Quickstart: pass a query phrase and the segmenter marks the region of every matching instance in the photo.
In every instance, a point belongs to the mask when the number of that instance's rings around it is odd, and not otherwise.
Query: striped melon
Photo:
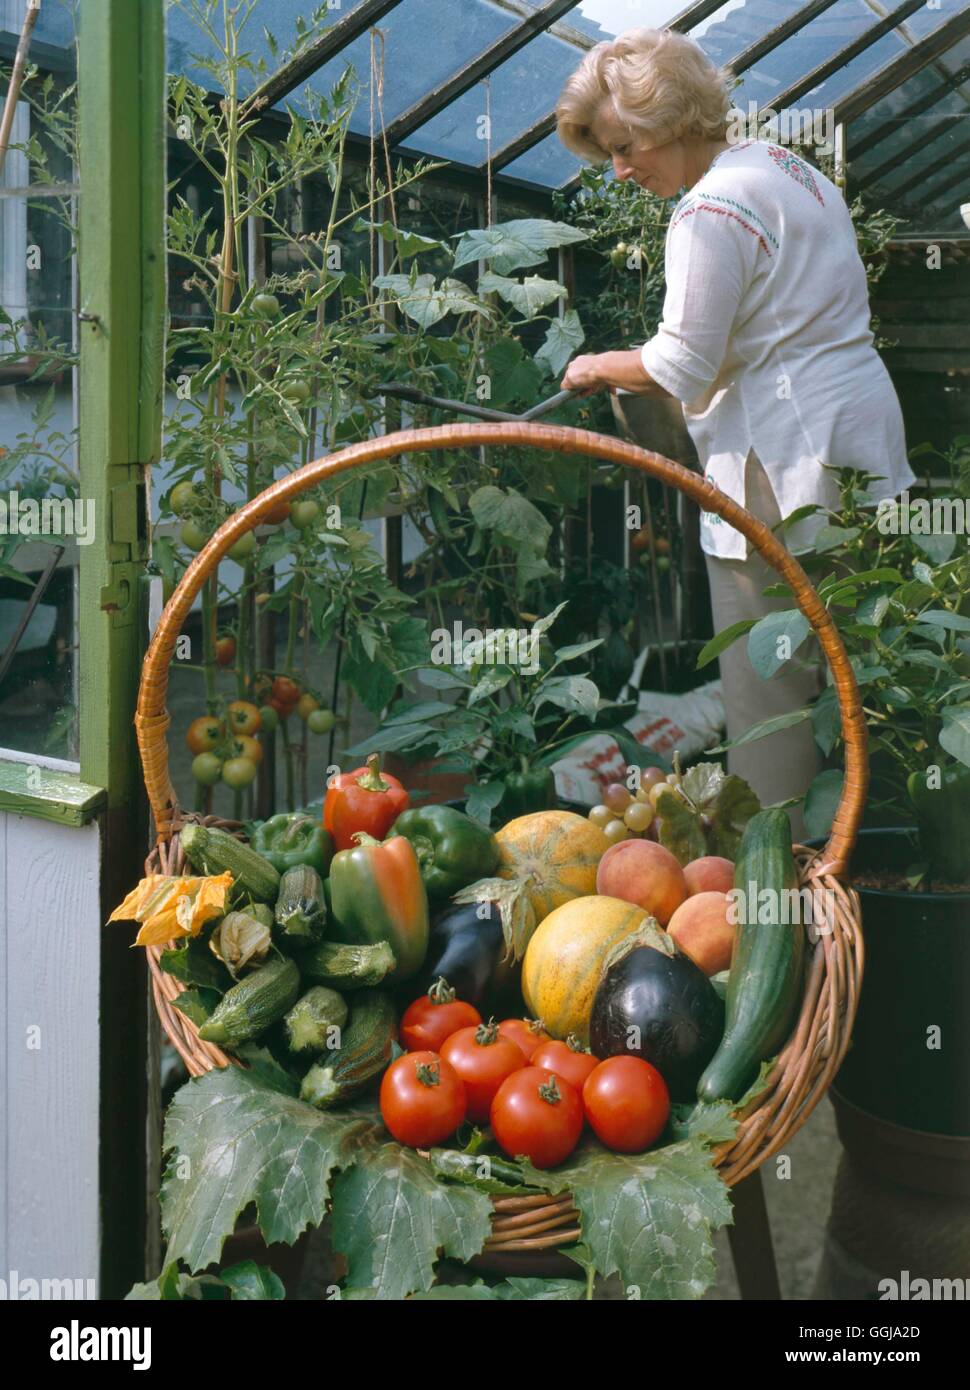
[[[572,899],[595,893],[597,867],[609,844],[602,830],[587,819],[571,812],[550,810],[519,817],[507,823],[496,835],[500,850],[499,877],[520,882],[539,924],[551,911]]]
[[[522,991],[530,1016],[542,1019],[547,1030],[553,1037],[562,1039],[573,1032],[588,1046],[589,1025],[594,995],[600,981],[606,959],[616,944],[637,930],[650,916],[644,909],[616,898],[595,895],[573,899],[551,912],[537,928],[526,949],[522,972]]]

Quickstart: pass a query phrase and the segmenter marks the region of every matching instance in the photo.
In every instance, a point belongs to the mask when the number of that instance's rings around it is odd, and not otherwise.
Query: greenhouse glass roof
[[[242,0],[251,11],[244,37],[254,62],[250,91],[260,88],[271,110],[300,109],[310,91],[327,93],[349,63],[354,67],[352,137],[365,142],[383,123],[392,153],[446,159],[455,170],[484,176],[489,168],[496,187],[545,193],[574,184],[583,165],[556,138],[553,108],[563,81],[592,45],[638,25],[675,27],[692,35],[713,60],[730,67],[738,78],[734,103],[747,113],[812,112],[828,135],[841,122],[849,192],[862,189],[905,220],[904,235],[968,236],[958,206],[970,199],[970,4],[939,0],[697,0],[685,7],[672,0],[303,0]],[[168,8],[169,67],[212,85],[198,58],[207,58],[191,8],[221,15],[221,0],[178,0]],[[68,62],[77,0],[46,0],[35,34],[33,57],[40,63]],[[0,0],[0,48],[12,52],[23,11],[22,0]],[[301,25],[310,37],[297,42]]]

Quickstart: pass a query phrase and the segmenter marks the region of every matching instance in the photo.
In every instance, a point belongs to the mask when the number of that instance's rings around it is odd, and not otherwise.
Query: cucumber
[[[300,969],[305,978],[333,986],[341,990],[357,989],[380,984],[395,968],[395,958],[389,943],[383,941],[365,946],[327,942],[311,947],[300,954]]]
[[[784,910],[799,901],[789,891],[798,889],[798,874],[792,853],[790,823],[784,810],[767,810],[757,813],[745,828],[735,865],[735,889],[743,892],[746,910],[738,924],[726,994],[726,1023],[722,1041],[699,1081],[697,1093],[701,1101],[738,1100],[756,1079],[760,1063],[776,1054],[789,1037],[798,1014],[802,996],[805,947],[805,924],[785,922],[783,917],[802,914]],[[771,903],[760,899],[766,888],[773,892]]]
[[[204,826],[191,822],[180,831],[180,843],[191,865],[200,873],[217,875],[229,871],[233,879],[232,897],[234,902],[240,902],[246,895],[265,902],[275,901],[279,890],[280,876],[276,869],[250,847],[218,828]]]
[[[198,1031],[202,1040],[232,1048],[257,1036],[285,1015],[297,1000],[300,990],[299,970],[293,960],[280,958],[269,962],[250,974],[238,984],[228,990],[209,1019]]]
[[[285,870],[281,877],[275,910],[275,920],[290,945],[309,945],[321,938],[326,922],[323,881],[315,869],[307,865],[297,865]]]
[[[327,1109],[357,1094],[388,1065],[396,1033],[395,1011],[390,996],[380,991],[368,989],[355,998],[349,1025],[344,1031],[342,1046],[330,1056],[322,1059],[308,1071],[301,1086],[300,1099],[319,1109]]]
[[[313,987],[303,995],[286,1015],[284,1021],[289,1049],[294,1053],[323,1052],[335,1037],[339,1040],[340,1032],[347,1020],[349,1011],[346,1003],[338,992],[325,986],[319,985]]]

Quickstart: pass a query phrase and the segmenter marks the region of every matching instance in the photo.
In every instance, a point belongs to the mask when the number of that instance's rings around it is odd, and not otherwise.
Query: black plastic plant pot
[[[889,1124],[936,1135],[970,1138],[970,892],[937,894],[856,887],[861,899],[865,965],[858,1012],[848,1054],[833,1083],[833,1090],[858,1110]],[[914,832],[903,829],[862,830],[852,860],[853,871],[903,868],[917,857]]]

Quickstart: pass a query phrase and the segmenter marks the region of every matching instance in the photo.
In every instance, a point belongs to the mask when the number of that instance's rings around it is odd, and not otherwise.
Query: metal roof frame
[[[906,52],[899,55],[833,104],[837,123],[848,124],[932,62],[939,58],[970,32],[970,7],[957,13],[915,44]]]
[[[953,162],[965,154],[970,154],[970,138],[954,149],[947,151],[944,155],[920,170],[909,179],[891,190],[893,198],[901,197],[912,189],[923,184],[935,174],[953,166]],[[954,182],[966,177],[966,173],[955,176]]]
[[[898,121],[921,114],[936,105],[953,89],[970,80],[970,60],[960,68],[949,75],[934,89],[911,102],[893,117],[888,118],[861,140],[854,144],[850,153],[852,157],[864,154],[895,132]]]

